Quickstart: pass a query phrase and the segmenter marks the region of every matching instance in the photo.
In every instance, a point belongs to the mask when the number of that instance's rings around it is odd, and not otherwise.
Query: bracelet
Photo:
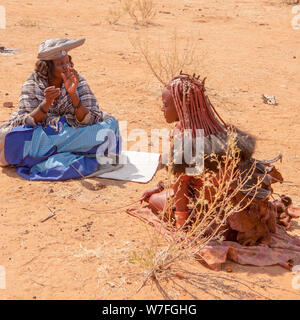
[[[190,213],[189,211],[185,212],[174,211],[176,212],[174,212],[175,214],[175,219],[178,220],[184,220],[184,221],[189,217]]]
[[[73,105],[74,110],[76,110],[80,108],[82,104],[81,105],[81,100],[79,100],[79,104],[76,106]]]
[[[181,228],[182,227],[185,225],[188,218],[190,214],[190,212],[183,212],[175,211],[174,214],[175,214],[176,226],[177,228]]]
[[[41,105],[39,105],[39,109],[43,114],[47,114],[49,112],[45,112]]]

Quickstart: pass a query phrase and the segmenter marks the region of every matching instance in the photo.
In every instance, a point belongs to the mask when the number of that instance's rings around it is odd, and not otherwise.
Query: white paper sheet
[[[123,164],[122,167],[116,170],[109,172],[97,174],[92,174],[91,176],[95,177],[111,179],[127,181],[132,181],[136,182],[145,183],[149,182],[153,177],[158,167],[159,162],[160,154],[156,153],[139,152],[131,151],[122,151],[120,158],[120,163]]]

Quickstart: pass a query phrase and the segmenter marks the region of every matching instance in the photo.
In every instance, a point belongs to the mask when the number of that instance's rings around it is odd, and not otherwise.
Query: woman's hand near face
[[[74,95],[79,82],[79,76],[76,70],[71,67],[68,66],[66,71],[65,73],[61,73],[62,79],[63,79],[66,90],[70,96]]]
[[[47,87],[44,91],[44,94],[46,102],[46,103],[49,107],[54,101],[58,96],[59,98],[60,92],[60,88],[55,88],[55,86],[49,86],[51,87]]]
[[[79,75],[76,70],[69,66],[68,66],[65,72],[61,74],[66,90],[68,93],[72,101],[72,103],[74,107],[77,121],[81,122],[89,112],[89,110],[81,104],[80,98],[76,92],[76,89],[78,85],[79,81]]]

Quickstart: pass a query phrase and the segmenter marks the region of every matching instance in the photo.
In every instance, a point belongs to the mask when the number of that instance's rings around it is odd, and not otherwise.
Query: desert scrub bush
[[[300,0],[283,0],[284,3],[288,5],[293,5],[300,4]]]
[[[153,18],[155,17],[157,12],[155,6],[156,8],[156,6],[153,0],[123,0],[123,10],[129,14],[129,15],[136,24],[143,25],[147,25],[151,23]]]
[[[118,5],[114,7],[110,7],[108,11],[107,15],[105,18],[108,24],[113,25],[117,24],[121,17],[123,16],[124,12],[122,8],[122,4],[121,0],[119,0],[119,1]]]
[[[18,22],[16,25],[26,27],[39,27],[39,23],[36,21],[32,20],[29,18],[24,18],[19,21]]]
[[[163,44],[159,43],[159,48],[155,50],[151,49],[155,47],[154,43],[150,43],[146,37],[142,38],[139,37],[131,41],[133,47],[139,51],[144,61],[152,73],[162,85],[165,85],[182,71],[188,73],[192,74],[199,71],[200,67],[200,60],[198,53],[196,41],[192,38],[186,38],[183,40],[179,39],[177,32],[175,30],[174,32],[169,40]],[[201,60],[201,70],[203,73],[203,65],[204,57]]]
[[[218,167],[223,169],[219,175],[217,185],[212,184],[212,180],[216,177],[215,173],[209,170],[205,170],[199,177],[203,182],[203,186],[195,200],[189,202],[189,206],[191,214],[185,224],[180,229],[176,229],[172,216],[172,209],[175,205],[174,200],[175,197],[169,197],[169,204],[165,210],[160,213],[161,222],[165,223],[164,232],[164,237],[159,231],[156,236],[160,235],[161,240],[153,242],[162,244],[168,238],[168,244],[164,246],[153,245],[145,249],[141,253],[133,252],[130,259],[130,263],[135,263],[141,268],[144,274],[144,279],[138,291],[149,281],[153,281],[165,299],[171,299],[165,286],[170,280],[173,281],[175,276],[181,280],[185,279],[189,279],[189,284],[195,286],[196,288],[205,290],[206,287],[205,282],[220,285],[222,281],[216,277],[206,279],[200,274],[192,281],[192,274],[189,274],[187,270],[178,272],[178,266],[182,261],[199,259],[199,251],[209,244],[210,241],[220,241],[224,240],[224,234],[227,230],[227,219],[231,214],[243,211],[252,202],[256,195],[260,184],[264,177],[257,180],[257,183],[250,186],[247,183],[252,175],[256,165],[255,161],[249,169],[241,171],[238,166],[240,159],[239,154],[240,150],[237,147],[237,135],[232,128],[228,131],[227,149],[225,153],[221,158],[215,155],[210,155],[216,162]],[[168,168],[166,191],[169,190],[176,180]],[[214,195],[209,201],[206,196],[208,188],[213,188]],[[228,292],[233,291],[234,285],[230,291],[230,285],[227,286]],[[236,197],[238,193],[240,197]]]

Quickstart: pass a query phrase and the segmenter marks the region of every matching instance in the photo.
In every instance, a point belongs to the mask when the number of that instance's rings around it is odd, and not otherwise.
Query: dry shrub
[[[39,27],[39,23],[36,21],[32,20],[29,18],[25,18],[21,19],[20,21],[18,21],[17,25],[25,27]]]
[[[300,0],[283,0],[284,3],[288,5],[295,5],[300,4]]]
[[[169,299],[170,297],[166,289],[163,288],[163,283],[167,283],[170,280],[174,281],[174,274],[176,277],[179,262],[189,259],[199,259],[198,252],[207,245],[210,241],[215,240],[223,241],[223,233],[227,230],[226,223],[227,219],[231,214],[242,211],[253,201],[262,180],[258,180],[256,184],[251,187],[245,187],[255,168],[255,164],[247,171],[242,172],[238,169],[238,164],[240,160],[239,151],[236,145],[236,133],[230,130],[226,153],[221,159],[215,155],[215,160],[219,167],[223,166],[224,170],[218,180],[219,184],[216,186],[211,185],[211,179],[216,174],[207,170],[203,172],[201,177],[204,183],[203,187],[198,198],[189,204],[191,210],[191,214],[185,225],[181,229],[176,230],[171,217],[173,204],[173,197],[169,197],[170,201],[168,211],[161,213],[161,216],[166,218],[172,239],[167,246],[163,247],[154,245],[139,253],[134,252],[131,257],[130,262],[138,264],[144,271],[145,277],[138,291],[150,280],[154,281],[164,298]],[[199,289],[207,288],[206,285],[213,282],[216,287],[222,283],[221,277],[215,276],[211,278],[198,274],[190,274],[186,271],[181,270],[179,274],[186,273],[182,278],[178,276],[179,279],[189,279],[189,284]],[[205,192],[207,187],[214,187],[215,195],[210,201],[206,199]],[[169,187],[173,186],[172,176],[169,169],[168,174],[168,179]],[[233,198],[243,190],[243,195],[238,202]],[[230,291],[230,283],[226,288]],[[164,243],[158,240],[154,243]]]
[[[120,19],[121,18],[123,14],[123,10],[119,7],[115,8],[114,7],[110,7],[108,13],[106,17],[106,21],[111,25],[113,25],[117,24]]]
[[[178,75],[180,71],[191,74],[199,71],[200,63],[196,42],[193,38],[185,38],[185,40],[180,40],[176,31],[175,31],[169,41],[163,45],[159,44],[157,51],[149,48],[155,48],[154,43],[152,43],[145,37],[142,39],[139,37],[131,41],[132,45],[138,50],[142,56],[144,61],[152,73],[161,84],[165,85],[174,77]],[[201,59],[202,64],[203,66],[203,59]]]
[[[123,7],[124,11],[128,13],[131,18],[133,19],[136,24],[142,25],[146,25],[150,24],[152,20],[155,16],[157,12],[155,6],[156,6],[153,0],[123,0]]]

